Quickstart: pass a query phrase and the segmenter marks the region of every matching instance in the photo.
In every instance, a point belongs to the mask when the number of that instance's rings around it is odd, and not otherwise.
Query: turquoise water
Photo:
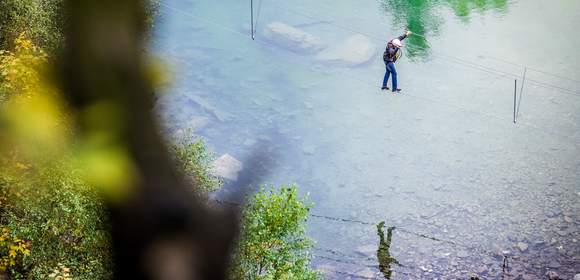
[[[298,184],[302,193],[308,193],[315,206],[311,213],[369,224],[312,217],[309,222],[309,235],[317,241],[313,265],[326,273],[327,279],[356,279],[363,277],[381,279],[376,253],[379,243],[375,223],[384,220],[388,226],[395,226],[389,253],[402,265],[392,265],[392,279],[465,278],[474,273],[488,279],[523,276],[535,279],[552,270],[570,279],[580,266],[580,59],[578,55],[580,40],[575,29],[580,25],[580,2],[571,0],[551,1],[415,1],[289,1],[269,0],[255,1],[257,24],[255,42],[250,39],[249,2],[228,0],[219,2],[199,1],[162,1],[151,48],[171,66],[173,81],[156,108],[164,122],[168,136],[188,128],[207,139],[209,146],[219,155],[228,153],[245,163],[242,178],[251,177],[254,184]],[[265,37],[265,25],[277,21],[292,25],[319,38],[330,47],[357,33],[368,37],[377,51],[372,60],[354,67],[319,62],[314,55],[293,52]],[[395,95],[378,90],[384,73],[382,50],[386,41],[404,32],[405,26],[422,35],[407,40],[403,58],[397,64],[403,94]],[[514,78],[520,86],[527,66],[517,125],[513,123],[513,98]],[[217,195],[228,198],[237,193],[240,184],[232,183]],[[510,256],[507,272],[502,268],[504,254]]]

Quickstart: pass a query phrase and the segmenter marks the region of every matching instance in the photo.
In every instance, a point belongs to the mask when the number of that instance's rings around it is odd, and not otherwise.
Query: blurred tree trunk
[[[78,123],[79,138],[87,138],[105,133],[109,145],[117,145],[126,151],[135,169],[136,179],[131,186],[123,186],[132,191],[120,200],[110,201],[114,260],[115,279],[226,279],[230,251],[237,228],[234,215],[230,211],[219,212],[209,209],[192,194],[194,186],[188,186],[177,174],[158,131],[152,110],[154,100],[152,88],[145,76],[143,53],[144,49],[143,36],[146,30],[144,8],[144,3],[136,0],[69,0],[65,2],[68,21],[65,42],[66,46],[61,61],[63,87]],[[99,118],[86,117],[93,108],[101,108]]]

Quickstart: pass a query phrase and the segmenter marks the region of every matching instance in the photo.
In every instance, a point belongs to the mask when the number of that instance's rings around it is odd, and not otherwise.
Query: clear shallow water
[[[248,156],[257,150],[265,154],[253,173],[261,182],[277,185],[296,182],[304,194],[308,192],[315,205],[312,213],[374,223],[385,220],[387,225],[395,225],[389,253],[404,266],[393,265],[393,279],[464,277],[474,273],[493,279],[502,276],[502,253],[511,254],[509,276],[543,277],[548,268],[570,279],[580,266],[580,81],[579,37],[573,35],[580,24],[580,3],[573,1],[454,1],[468,6],[457,8],[445,1],[321,1],[296,1],[262,0],[255,42],[249,36],[249,2],[228,0],[215,3],[208,1],[163,1],[151,48],[172,66],[174,83],[156,107],[170,134],[193,125],[217,154],[228,153],[248,164]],[[308,233],[317,241],[314,265],[326,271],[328,279],[356,278],[337,271],[380,279],[376,252],[379,240],[375,226],[311,217]],[[296,26],[332,45],[360,31],[371,38],[377,49],[376,59],[358,67],[350,68],[319,63],[313,56],[293,53],[263,38],[263,27],[274,20]],[[381,58],[384,41],[399,35],[407,24],[413,31],[424,33],[427,39],[410,41],[404,57],[397,64],[403,94],[394,96],[377,90],[385,70]],[[523,67],[501,61],[505,60],[535,69],[528,71],[517,125],[513,125],[513,78],[523,73]],[[452,244],[412,234],[418,233],[457,244]],[[525,250],[516,247],[519,241],[529,247]],[[227,197],[231,187],[219,195]],[[512,76],[498,77],[499,71]]]

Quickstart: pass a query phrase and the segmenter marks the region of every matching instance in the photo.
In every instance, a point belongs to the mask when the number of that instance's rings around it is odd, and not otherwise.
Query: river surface
[[[250,1],[162,0],[150,48],[170,66],[172,82],[156,106],[168,136],[189,129],[207,140],[208,146],[218,155],[228,153],[244,163],[241,177],[216,195],[229,200],[244,183],[279,185],[297,183],[302,194],[308,194],[314,205],[308,224],[308,234],[316,241],[312,266],[323,271],[328,279],[465,279],[474,274],[483,279],[543,279],[549,270],[568,280],[580,271],[580,41],[580,1],[570,0],[471,1],[467,0],[402,1],[254,0],[256,40],[250,38]],[[322,62],[316,55],[293,51],[264,36],[266,25],[278,21],[303,30],[331,47],[354,35],[366,35],[377,52],[370,61],[356,66]],[[405,41],[404,54],[397,65],[401,95],[379,90],[384,72],[382,53],[386,41],[403,33],[406,27],[418,34]],[[391,226],[386,255],[380,267],[377,255],[379,240],[376,224],[385,220],[384,234]],[[518,123],[514,124],[514,79],[518,80]]]

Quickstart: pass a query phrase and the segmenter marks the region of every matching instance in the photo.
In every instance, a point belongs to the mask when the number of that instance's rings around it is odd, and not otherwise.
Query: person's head
[[[403,46],[401,41],[399,39],[395,39],[391,41],[392,45],[398,48],[401,48]]]

